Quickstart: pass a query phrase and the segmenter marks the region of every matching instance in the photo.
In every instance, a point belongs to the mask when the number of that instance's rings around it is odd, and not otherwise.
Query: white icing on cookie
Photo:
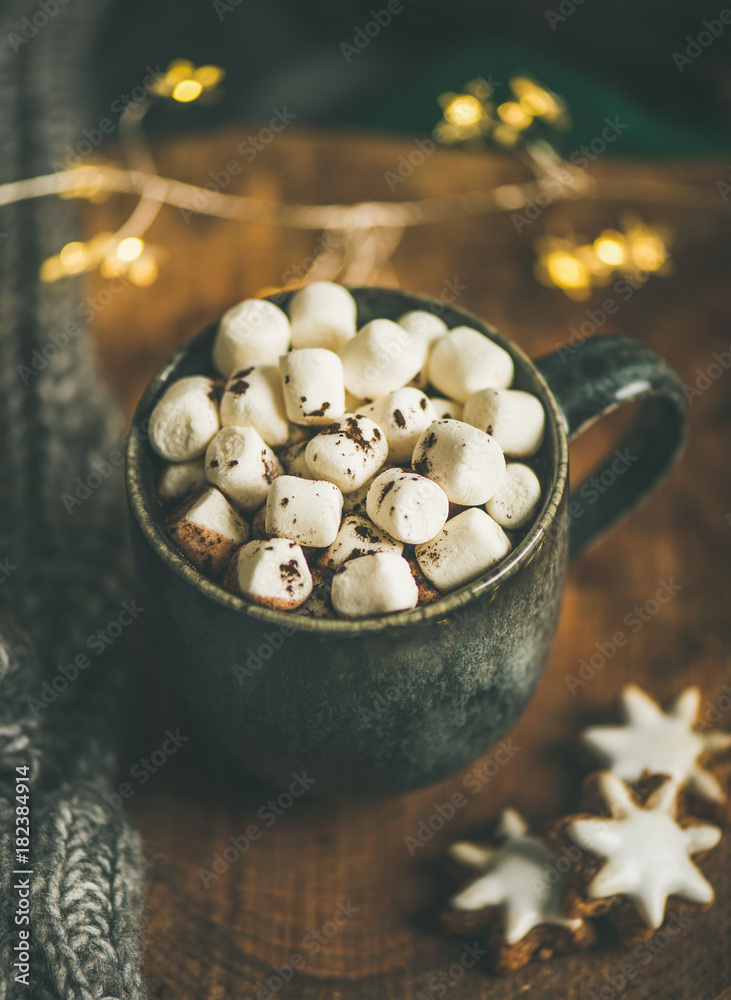
[[[547,924],[578,930],[584,922],[580,919],[569,919],[563,913],[561,907],[562,888],[560,882],[551,884],[547,878],[547,865],[552,866],[557,857],[538,837],[530,835],[526,823],[516,811],[507,808],[502,814],[498,835],[503,840],[495,849],[484,844],[456,843],[450,847],[450,856],[457,861],[486,872],[451,900],[456,909],[472,911],[488,907],[503,907],[505,941],[510,945],[522,940],[534,927]]]
[[[725,800],[724,792],[715,776],[697,763],[702,754],[716,752],[731,747],[731,734],[717,732],[704,734],[693,730],[699,707],[701,694],[698,688],[689,687],[680,694],[667,713],[663,712],[657,703],[635,684],[624,687],[621,696],[626,726],[600,726],[587,729],[582,738],[607,768],[626,781],[638,781],[644,772],[668,774],[679,784],[705,799],[717,802]]]
[[[652,795],[644,807],[637,805],[623,781],[612,772],[604,772],[600,779],[600,791],[611,812],[611,818],[576,819],[567,828],[568,834],[580,847],[607,861],[588,887],[589,896],[596,900],[621,894],[633,902],[640,916],[650,928],[658,928],[663,921],[667,899],[672,895],[698,904],[711,903],[715,892],[689,857],[693,854],[712,848],[720,840],[721,830],[708,824],[682,828],[675,822],[676,783],[669,779]]]

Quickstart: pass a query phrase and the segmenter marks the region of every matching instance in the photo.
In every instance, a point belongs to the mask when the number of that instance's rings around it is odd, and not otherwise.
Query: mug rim
[[[194,346],[207,337],[220,319],[208,325],[188,340],[157,370],[148,383],[135,409],[130,426],[126,450],[125,475],[129,505],[145,541],[169,570],[215,604],[267,624],[309,633],[326,638],[378,632],[439,621],[507,581],[535,556],[553,522],[566,488],[568,475],[568,441],[563,414],[549,385],[535,364],[516,343],[469,310],[450,304],[449,308],[470,326],[492,339],[523,363],[543,392],[547,413],[546,430],[554,433],[556,450],[556,470],[539,513],[525,536],[506,557],[484,574],[430,603],[411,609],[359,619],[320,618],[267,608],[237,596],[206,577],[187,561],[170,540],[153,505],[154,499],[144,490],[140,465],[142,449],[150,446],[139,430],[163,387],[169,384],[170,377]],[[441,301],[424,295],[391,288],[346,286],[351,293],[366,292],[393,293],[408,297],[412,304],[406,311],[421,309],[433,312],[429,307]],[[294,290],[283,298],[282,292],[264,297],[281,307],[292,296]]]

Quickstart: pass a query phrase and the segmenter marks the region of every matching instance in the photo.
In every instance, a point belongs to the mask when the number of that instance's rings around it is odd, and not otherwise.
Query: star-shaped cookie
[[[567,917],[561,907],[562,885],[555,868],[557,857],[541,839],[529,833],[526,823],[515,810],[508,809],[503,812],[496,834],[497,846],[463,842],[453,844],[448,853],[453,860],[473,870],[474,877],[452,900],[443,920],[450,931],[462,933],[485,929],[495,967],[502,973],[512,971],[535,957],[547,958],[554,954],[582,950],[594,942],[594,931],[582,918]]]
[[[584,730],[583,740],[605,767],[627,782],[637,782],[644,776],[655,774],[668,774],[681,790],[718,807],[726,803],[727,795],[716,775],[699,761],[712,761],[714,756],[731,747],[731,734],[719,732],[701,732],[693,728],[698,716],[701,694],[697,687],[689,687],[681,693],[666,713],[656,702],[636,685],[627,685],[620,694],[626,724],[619,726],[598,726]],[[720,819],[715,809],[710,815],[716,820]]]
[[[609,816],[582,815],[568,818],[560,824],[564,834],[595,860],[576,864],[576,873],[584,880],[577,897],[568,893],[568,910],[576,915],[590,916],[605,912],[620,902],[629,903],[636,919],[627,919],[626,914],[616,921],[622,938],[628,943],[648,938],[663,923],[668,899],[673,896],[697,905],[710,904],[714,898],[713,889],[690,857],[714,847],[720,839],[721,831],[715,826],[691,822],[681,826],[676,819],[677,783],[667,778],[642,804],[622,780],[611,771],[592,776],[592,782],[608,809]]]

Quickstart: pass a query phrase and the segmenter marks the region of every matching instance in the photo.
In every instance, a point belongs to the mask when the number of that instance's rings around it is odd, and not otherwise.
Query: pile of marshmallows
[[[156,406],[150,420],[150,445],[167,463],[158,482],[162,501],[179,503],[166,520],[170,535],[194,567],[234,592],[264,606],[323,617],[360,618],[407,609],[437,598],[479,576],[511,552],[512,543],[504,529],[525,529],[541,503],[541,486],[531,467],[513,460],[535,456],[544,436],[544,410],[535,395],[512,389],[513,363],[510,354],[476,330],[463,326],[451,329],[430,311],[409,311],[398,320],[376,319],[357,330],[355,301],[345,287],[318,281],[299,290],[290,301],[289,316],[269,300],[246,299],[222,317],[213,348],[213,364],[226,383],[202,376],[184,377],[170,386]]]

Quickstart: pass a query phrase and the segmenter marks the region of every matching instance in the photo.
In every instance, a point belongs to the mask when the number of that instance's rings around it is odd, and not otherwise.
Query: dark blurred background
[[[154,110],[148,122],[152,130],[212,128],[223,123],[255,123],[269,119],[276,107],[296,114],[296,126],[312,125],[420,135],[429,133],[440,116],[435,97],[478,76],[491,77],[507,96],[507,79],[516,70],[526,70],[567,99],[575,124],[563,140],[569,150],[592,138],[608,109],[630,124],[615,152],[624,156],[702,156],[730,151],[731,71],[731,25],[726,24],[709,44],[697,44],[711,38],[702,21],[718,22],[723,3],[692,0],[561,0],[497,2],[453,0],[393,0],[390,24],[361,51],[346,55],[340,45],[353,46],[354,34],[387,7],[388,0],[113,0],[107,9],[100,44],[93,54],[98,119],[104,118],[113,102],[144,78],[148,70],[177,57],[224,66],[227,76],[218,104],[171,108],[169,101]],[[687,57],[688,45],[703,57]]]

